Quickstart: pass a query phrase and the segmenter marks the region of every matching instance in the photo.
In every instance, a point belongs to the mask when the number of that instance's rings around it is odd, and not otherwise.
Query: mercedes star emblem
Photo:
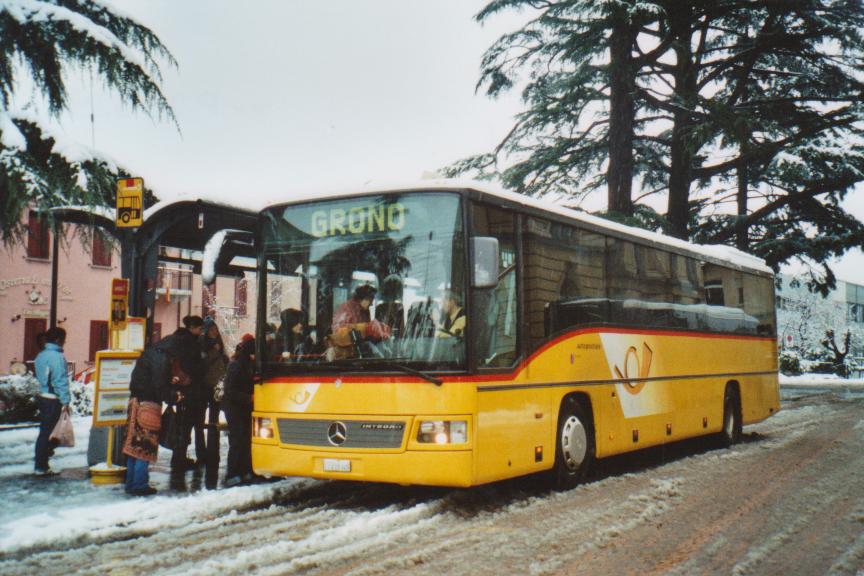
[[[347,427],[343,422],[336,421],[329,426],[327,434],[328,440],[332,445],[337,446],[341,445],[347,440]]]

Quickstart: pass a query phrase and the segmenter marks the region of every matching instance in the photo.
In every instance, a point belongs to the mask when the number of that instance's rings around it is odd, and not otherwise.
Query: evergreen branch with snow
[[[0,240],[9,243],[19,238],[23,230],[21,214],[28,205],[43,213],[53,206],[76,204],[89,205],[111,205],[115,179],[127,176],[114,160],[83,145],[63,141],[50,126],[69,106],[66,79],[70,71],[92,71],[107,87],[133,109],[172,123],[179,130],[177,119],[161,87],[163,66],[176,67],[178,63],[153,31],[132,19],[95,0],[0,0],[0,193]],[[21,96],[29,84],[35,88],[36,96]]]

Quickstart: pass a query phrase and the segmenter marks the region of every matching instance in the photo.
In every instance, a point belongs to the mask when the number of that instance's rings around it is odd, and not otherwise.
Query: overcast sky
[[[474,93],[482,51],[518,20],[502,18],[496,26],[482,27],[471,19],[484,3],[476,0],[272,1],[112,2],[154,30],[179,61],[179,70],[165,69],[164,88],[179,120],[182,135],[166,122],[153,122],[141,114],[133,114],[95,87],[96,146],[144,177],[161,198],[168,198],[180,193],[230,198],[254,196],[275,202],[307,188],[352,187],[367,181],[419,179],[424,171],[432,171],[468,155],[489,150],[505,134],[518,107],[515,97],[497,103]],[[89,82],[83,82],[65,124],[67,130],[89,143]]]
[[[351,188],[365,183],[412,180],[471,154],[488,151],[507,133],[520,106],[515,96],[494,101],[474,92],[482,54],[499,35],[518,26],[524,16],[501,16],[482,27],[472,19],[487,0],[330,0],[326,2],[273,0],[227,1],[112,0],[112,4],[151,28],[177,57],[179,69],[164,68],[163,86],[177,116],[182,134],[170,124],[131,111],[97,85],[93,87],[96,147],[141,177],[164,200],[186,195],[265,204],[303,195],[303,190]],[[63,117],[61,130],[70,137],[90,144],[91,87],[88,79],[70,82],[72,112]],[[864,258],[859,251],[836,266],[840,277],[864,284]],[[849,203],[857,217],[864,219],[864,191],[858,190]]]

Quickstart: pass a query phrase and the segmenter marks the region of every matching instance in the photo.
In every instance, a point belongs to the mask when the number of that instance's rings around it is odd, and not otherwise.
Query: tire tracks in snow
[[[428,489],[304,480],[282,485],[231,506],[218,504],[218,494],[232,495],[231,491],[213,493],[204,507],[200,498],[174,498],[179,508],[191,502],[202,507],[179,514],[166,522],[153,517],[105,527],[91,534],[74,534],[14,551],[0,561],[0,574],[121,574],[145,571],[151,574],[354,574],[360,576],[424,572],[488,574],[511,573],[548,574],[631,570],[728,573],[735,565],[741,575],[761,571],[774,551],[784,550],[814,522],[826,522],[845,502],[843,474],[837,473],[824,483],[838,495],[822,501],[828,513],[813,505],[800,519],[770,533],[757,544],[734,536],[737,518],[758,518],[763,526],[768,520],[759,508],[772,505],[784,489],[779,480],[802,478],[800,452],[819,443],[808,461],[815,462],[840,445],[811,438],[826,418],[860,418],[860,403],[814,397],[789,403],[779,415],[747,430],[750,441],[729,450],[686,449],[667,463],[664,455],[624,469],[566,492],[551,492],[537,488],[533,479],[505,482],[466,490]],[[747,500],[732,499],[731,521],[711,507],[712,498],[723,496],[724,483],[747,490]],[[841,574],[864,554],[864,540],[851,538],[833,559]],[[754,485],[748,475],[778,479],[777,484]],[[861,526],[863,510],[847,516],[845,522]],[[805,490],[799,498],[816,498]],[[864,427],[850,426],[860,436]],[[841,457],[834,463],[843,470]]]

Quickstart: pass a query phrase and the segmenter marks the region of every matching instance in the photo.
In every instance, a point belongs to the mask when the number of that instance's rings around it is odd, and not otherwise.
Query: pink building
[[[108,348],[108,320],[111,279],[121,277],[119,247],[95,228],[80,229],[78,225],[66,224],[61,229],[57,323],[67,331],[66,356],[78,372],[92,364],[96,351]],[[7,373],[13,363],[32,361],[38,351],[35,335],[48,329],[50,312],[52,253],[52,234],[45,222],[33,211],[26,215],[28,231],[23,243],[0,249],[0,374]],[[186,314],[214,314],[230,347],[244,332],[254,331],[254,277],[248,283],[242,279],[219,277],[212,287],[202,288],[200,276],[193,274],[191,266],[160,260],[156,277],[157,295],[153,321],[153,336],[156,340],[174,331]],[[165,257],[178,255],[171,249],[162,249]]]

